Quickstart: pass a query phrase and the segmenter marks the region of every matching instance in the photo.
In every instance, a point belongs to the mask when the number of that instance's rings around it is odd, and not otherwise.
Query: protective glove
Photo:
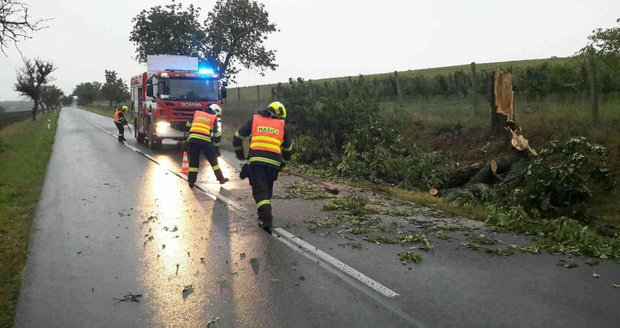
[[[239,176],[241,180],[245,179],[245,178],[249,177],[251,168],[249,164],[248,163],[244,163],[241,168],[240,174]]]
[[[240,150],[235,150],[235,154],[237,159],[240,160],[245,160],[245,156],[242,149],[238,149]]]

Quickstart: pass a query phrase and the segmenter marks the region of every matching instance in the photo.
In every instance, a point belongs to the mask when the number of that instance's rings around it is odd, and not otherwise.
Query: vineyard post
[[[398,73],[397,71],[394,71],[394,77],[396,85],[396,91],[398,99],[399,104],[402,108],[403,103],[402,94],[402,90],[399,78]]]

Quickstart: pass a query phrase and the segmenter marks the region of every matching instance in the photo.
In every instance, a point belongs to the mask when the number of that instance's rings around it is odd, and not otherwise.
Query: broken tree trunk
[[[503,73],[500,71],[499,66],[494,70],[491,94],[491,137],[498,139],[509,137],[504,127],[508,121],[512,121],[514,118],[513,105],[513,98],[514,94],[512,88],[512,78],[510,73]]]

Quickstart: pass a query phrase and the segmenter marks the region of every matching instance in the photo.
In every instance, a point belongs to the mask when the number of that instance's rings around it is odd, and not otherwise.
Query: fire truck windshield
[[[190,78],[171,78],[169,79],[160,79],[159,84],[161,95],[168,95],[164,99],[175,100],[206,101],[218,101],[218,84],[217,80]]]

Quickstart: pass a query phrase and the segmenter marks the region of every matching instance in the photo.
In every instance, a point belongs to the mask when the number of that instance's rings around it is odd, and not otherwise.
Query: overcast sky
[[[587,37],[594,28],[617,26],[615,21],[620,15],[620,1],[616,0],[523,0],[519,1],[485,0],[460,1],[456,0],[263,0],[272,22],[276,23],[280,31],[271,35],[267,43],[268,47],[277,51],[276,58],[279,67],[262,78],[254,71],[244,71],[236,78],[241,86],[287,81],[289,77],[322,78],[464,64],[472,61],[487,62],[572,55],[586,43]],[[36,17],[52,18],[47,29],[37,32],[31,40],[19,44],[24,57],[38,57],[50,60],[60,68],[53,74],[56,84],[68,94],[77,83],[88,81],[104,81],[104,69],[114,69],[125,80],[145,69],[133,59],[135,48],[128,39],[132,25],[131,20],[140,10],[170,1],[106,0],[25,0],[31,7],[31,14]],[[12,48],[7,51],[8,57],[0,54],[0,100],[20,99],[13,89],[16,68],[21,65],[21,55]],[[214,0],[201,1],[180,1],[184,4],[193,3],[203,9],[203,17],[213,7]]]

